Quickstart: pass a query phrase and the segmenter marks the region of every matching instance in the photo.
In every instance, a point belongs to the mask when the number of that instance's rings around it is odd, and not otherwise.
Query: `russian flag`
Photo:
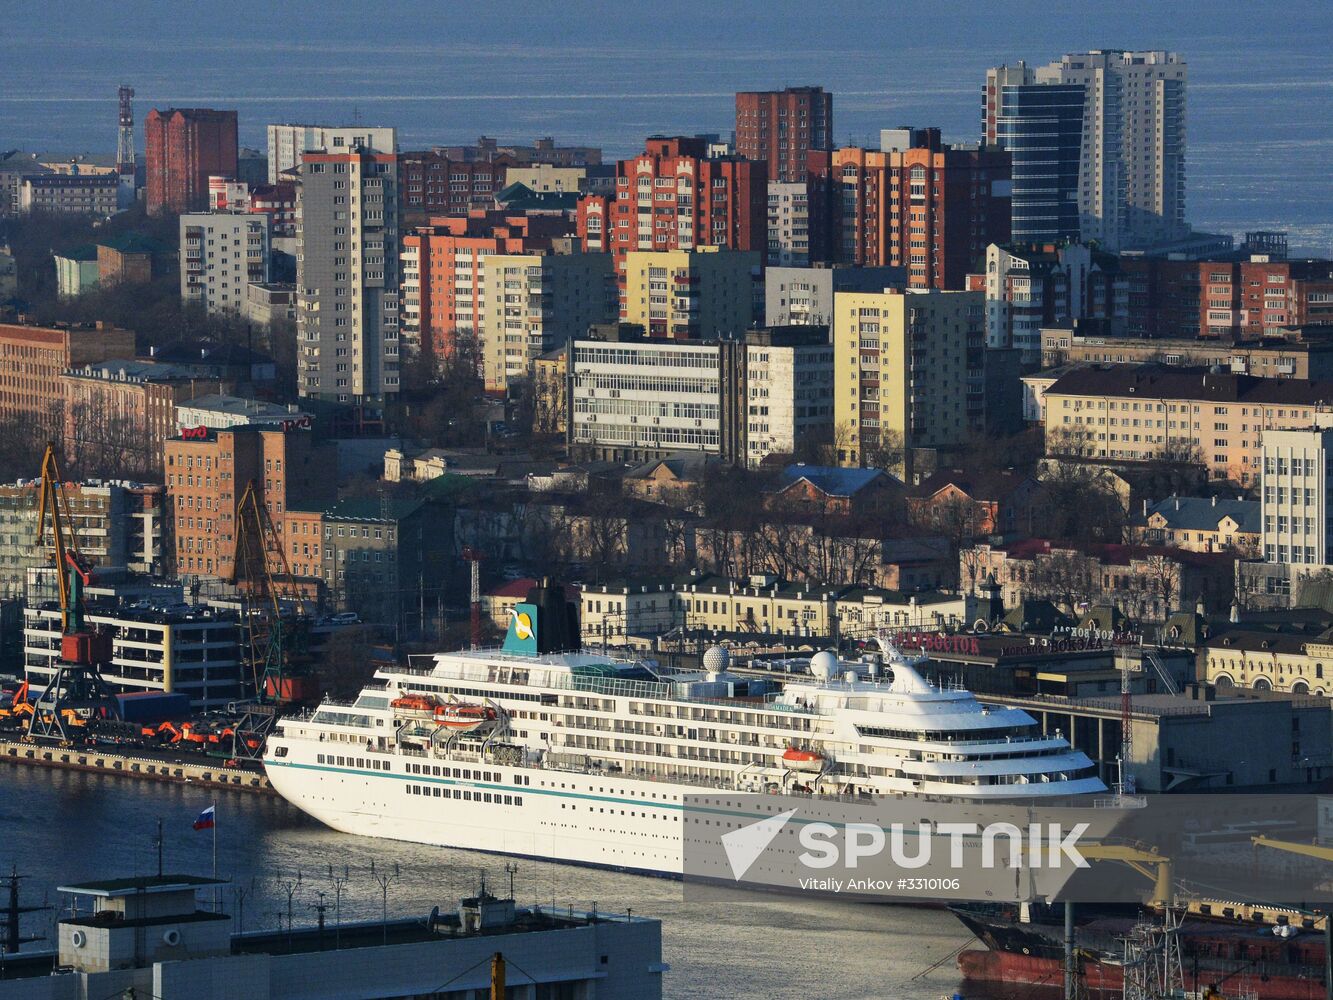
[[[198,831],[215,828],[215,807],[211,805],[201,812],[193,824],[193,830]]]

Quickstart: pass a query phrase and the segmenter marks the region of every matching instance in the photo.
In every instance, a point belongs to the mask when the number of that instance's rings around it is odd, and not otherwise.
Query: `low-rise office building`
[[[112,643],[112,660],[101,668],[101,677],[115,693],[158,691],[187,694],[196,710],[220,709],[245,696],[243,634],[236,617],[197,607],[183,612],[103,610],[93,607],[83,617],[90,626],[109,631]],[[24,671],[33,688],[44,688],[54,676],[61,649],[62,614],[53,601],[24,610]]]
[[[579,460],[648,461],[687,451],[715,455],[728,462],[757,466],[770,453],[790,454],[808,436],[832,427],[834,359],[826,328],[809,326],[750,330],[733,339],[676,341],[642,338],[629,330],[605,331],[616,340],[572,339],[567,362],[569,377],[568,438],[571,451]]]

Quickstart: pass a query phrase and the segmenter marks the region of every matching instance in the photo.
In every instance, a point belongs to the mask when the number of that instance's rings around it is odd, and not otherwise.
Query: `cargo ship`
[[[1204,995],[1209,988],[1219,995],[1255,996],[1256,1000],[1325,1000],[1323,930],[1310,915],[1294,910],[1205,901],[1191,904],[1180,923],[1178,933],[1185,990]],[[967,980],[1060,987],[1064,970],[1063,913],[1058,907],[1033,909],[1025,922],[1014,907],[954,906],[949,909],[988,948],[965,950],[958,955],[958,967]],[[1131,906],[1089,906],[1075,919],[1078,963],[1085,987],[1092,996],[1119,997],[1124,985],[1123,943],[1139,922],[1159,920],[1161,914]]]

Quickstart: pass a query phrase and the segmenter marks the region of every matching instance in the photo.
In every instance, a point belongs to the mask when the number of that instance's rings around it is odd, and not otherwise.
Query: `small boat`
[[[498,720],[498,713],[494,707],[486,706],[450,703],[436,708],[434,715],[436,721],[446,728],[460,732],[469,732],[494,723]]]
[[[782,763],[787,769],[792,770],[810,772],[818,772],[823,771],[827,762],[824,755],[816,751],[794,747],[788,747],[782,757]]]
[[[429,715],[435,711],[439,704],[437,700],[431,697],[419,695],[405,695],[395,699],[390,703],[392,708],[399,713],[422,713]]]

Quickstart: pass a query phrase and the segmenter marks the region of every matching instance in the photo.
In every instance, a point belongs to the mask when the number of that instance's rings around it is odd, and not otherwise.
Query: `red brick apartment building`
[[[739,92],[736,96],[735,142],[737,155],[748,159],[765,161],[769,180],[784,182],[802,182],[806,181],[808,153],[832,150],[833,124],[832,95],[817,87],[794,87],[779,91]]]
[[[237,517],[246,488],[252,480],[285,548],[290,521],[307,522],[310,516],[291,513],[318,509],[336,499],[332,456],[328,448],[315,446],[308,431],[286,431],[249,427],[206,431],[202,437],[178,437],[167,440],[164,446],[166,485],[175,523],[175,555],[178,574],[229,578],[235,570]]]
[[[419,224],[432,215],[465,215],[471,210],[493,208],[494,195],[504,188],[507,168],[517,162],[514,157],[502,154],[492,159],[465,160],[460,158],[452,158],[440,150],[399,153],[400,206],[406,225]]]
[[[147,206],[149,213],[202,211],[208,208],[209,175],[235,176],[237,172],[237,112],[202,108],[150,110],[145,120],[145,151]]]
[[[1260,258],[1235,262],[1201,262],[1197,264],[1199,291],[1199,335],[1213,337],[1254,336],[1272,333],[1280,328],[1333,323],[1333,260],[1269,260]]]

